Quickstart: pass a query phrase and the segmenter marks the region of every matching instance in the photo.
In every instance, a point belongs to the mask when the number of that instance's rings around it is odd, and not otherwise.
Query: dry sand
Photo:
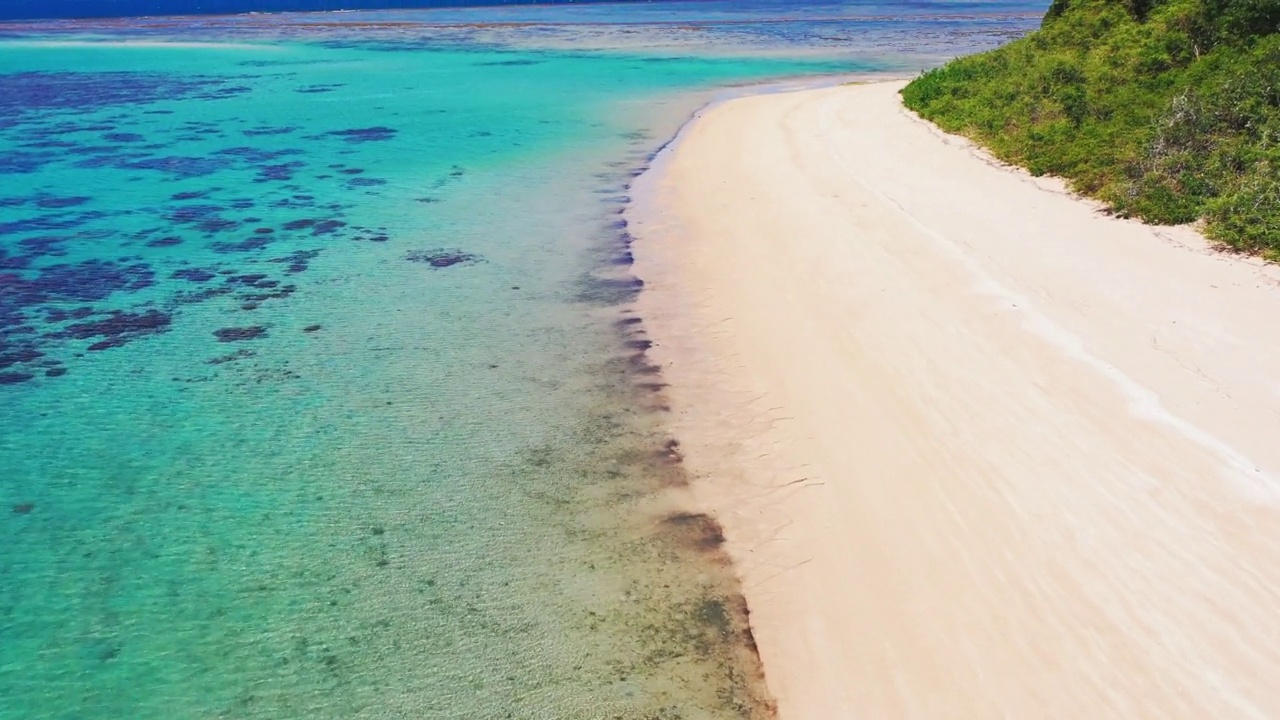
[[[927,718],[1279,718],[1280,701],[1280,273],[1257,262],[1215,253],[1190,229],[1153,228],[1105,216],[1055,183],[998,165],[965,141],[943,134],[900,107],[897,82],[738,98],[703,111],[638,187],[640,199],[629,215],[637,234],[637,272],[647,283],[639,305],[670,388],[676,432],[695,478],[695,499],[720,517],[742,576],[767,677],[784,720]]]

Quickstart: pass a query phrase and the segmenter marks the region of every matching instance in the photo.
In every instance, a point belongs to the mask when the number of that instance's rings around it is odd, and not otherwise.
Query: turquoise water
[[[678,450],[663,432],[661,382],[644,360],[642,324],[626,310],[639,285],[628,273],[627,235],[618,215],[631,179],[692,109],[719,87],[777,77],[879,69],[866,60],[583,51],[432,39],[405,29],[302,26],[285,16],[226,24],[179,21],[21,27],[0,44],[0,608],[0,718],[766,718],[770,712],[743,605],[711,520],[680,513]]]

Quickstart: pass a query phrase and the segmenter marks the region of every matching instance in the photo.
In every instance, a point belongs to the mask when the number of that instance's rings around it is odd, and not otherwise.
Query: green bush
[[[921,75],[902,91],[906,105],[946,130],[964,134],[986,145],[999,157],[1038,174],[1050,173],[1066,177],[1076,190],[1102,199],[1118,214],[1156,223],[1179,223],[1202,220],[1208,236],[1240,249],[1280,259],[1280,0],[1054,0],[1039,31],[990,52],[963,58]]]
[[[1231,245],[1243,251],[1260,253],[1274,261],[1280,261],[1280,249],[1275,242],[1280,235],[1280,170],[1280,158],[1261,162],[1254,170],[1243,177],[1229,190],[1209,200],[1206,207],[1206,217],[1210,224],[1217,228],[1220,236],[1231,238]]]

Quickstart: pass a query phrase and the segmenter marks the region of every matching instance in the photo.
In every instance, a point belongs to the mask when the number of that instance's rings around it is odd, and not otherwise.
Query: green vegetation
[[[1027,167],[1032,173],[1065,176],[1077,191],[1103,200],[1117,213],[1155,223],[1180,223],[1203,219],[1207,235],[1232,247],[1280,260],[1280,0],[1055,0],[1039,31],[993,51],[953,61],[916,79],[902,91],[906,105],[945,129],[977,139],[1004,160]]]

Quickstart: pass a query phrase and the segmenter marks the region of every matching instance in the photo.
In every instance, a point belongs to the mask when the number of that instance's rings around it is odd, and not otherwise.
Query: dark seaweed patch
[[[96,229],[84,229],[80,230],[75,233],[75,239],[80,240],[98,240],[107,238],[116,235],[117,231],[107,228],[98,228]]]
[[[166,214],[166,219],[175,224],[183,225],[196,224],[220,218],[219,213],[225,209],[221,206],[208,204],[192,204],[178,207]]]
[[[20,363],[27,363],[44,356],[44,353],[37,350],[29,346],[24,346],[11,350],[0,352],[0,369],[6,369]]]
[[[100,320],[73,324],[66,327],[58,336],[79,339],[98,337],[118,338],[123,337],[133,339],[142,335],[164,332],[169,328],[172,319],[170,315],[156,310],[149,310],[141,313],[135,313],[120,311],[113,311]]]
[[[193,282],[205,282],[215,277],[215,273],[209,270],[198,268],[182,268],[172,273],[171,278],[187,280]]]
[[[235,80],[150,73],[30,73],[19,78],[0,76],[0,127],[13,150],[0,156],[0,170],[29,171],[54,163],[123,171],[123,182],[144,181],[150,172],[174,179],[197,178],[225,171],[244,172],[287,192],[262,192],[255,198],[226,199],[210,181],[171,184],[166,205],[85,211],[95,199],[70,190],[14,193],[0,199],[0,207],[17,208],[0,221],[0,233],[11,236],[0,250],[0,366],[10,374],[56,377],[68,371],[45,354],[66,343],[84,339],[92,351],[106,350],[170,328],[179,306],[229,295],[244,309],[296,293],[287,276],[307,271],[320,249],[293,250],[309,235],[385,243],[390,238],[383,229],[351,228],[344,220],[349,204],[316,200],[295,176],[306,167],[300,148],[234,146],[257,137],[301,135],[298,127],[240,121],[230,124],[212,121],[166,122],[158,135],[131,123],[142,103],[184,98],[217,99],[251,92]],[[117,257],[147,248],[167,248],[194,244],[222,253],[247,253],[243,261],[194,268],[171,253],[155,253],[154,268],[139,256]],[[350,145],[390,140],[399,135],[393,127],[339,129],[323,136]],[[296,221],[282,227],[273,216],[264,223],[240,217],[253,206],[282,202],[313,209],[290,211]],[[347,165],[339,179],[354,188],[374,188],[386,182]],[[274,241],[288,249],[272,253],[273,277],[251,271],[261,251]],[[156,284],[157,270],[166,281],[165,294],[122,303],[117,293],[132,293]],[[201,142],[214,152],[180,150],[183,138]],[[105,105],[128,106],[105,118],[90,113]],[[252,339],[253,328],[223,328],[251,333],[234,338]],[[139,220],[142,230],[115,230]],[[113,235],[120,244],[94,242]],[[100,259],[79,261],[86,250]],[[129,214],[128,224],[107,220]],[[82,346],[65,352],[83,358]],[[93,184],[65,186],[85,191]],[[330,147],[348,155],[359,150]]]
[[[120,169],[143,170],[149,170],[167,173],[182,178],[188,178],[206,176],[228,169],[232,165],[227,159],[212,157],[175,156],[151,157],[118,163],[116,167]]]
[[[294,274],[306,271],[309,267],[309,262],[319,255],[321,251],[317,249],[311,250],[299,250],[284,256],[269,259],[268,262],[284,264],[288,265],[285,272],[289,274]]]
[[[263,235],[255,235],[239,242],[225,242],[221,241],[210,244],[210,248],[215,252],[224,254],[256,251],[264,248],[272,242],[272,237]]]
[[[59,209],[77,206],[85,203],[93,199],[86,196],[77,196],[65,197],[47,196],[39,199],[36,202],[37,207],[44,209]]]
[[[334,219],[330,219],[314,223],[311,228],[313,236],[320,236],[333,234],[347,225],[345,222]]]
[[[65,310],[61,308],[49,308],[46,312],[45,319],[47,323],[60,323],[71,319],[80,320],[91,316],[95,313],[94,308],[88,306],[84,306],[70,310]]]
[[[271,207],[286,209],[297,209],[314,207],[315,203],[309,200],[299,200],[292,198],[282,198],[271,203]]]
[[[154,284],[154,272],[147,264],[139,263],[123,266],[111,262],[93,259],[74,264],[62,264],[46,267],[32,280],[23,280],[15,275],[9,282],[0,282],[0,309],[11,301],[21,307],[57,300],[96,301],[104,299],[116,291],[135,291]]]
[[[246,86],[232,86],[230,87],[215,87],[204,92],[200,93],[195,96],[200,99],[221,99],[233,97],[251,92],[253,88]]]
[[[292,133],[300,129],[295,126],[281,126],[277,127],[261,126],[240,131],[247,137],[270,136],[282,135]]]
[[[12,385],[31,380],[35,377],[34,374],[23,372],[5,372],[0,374],[0,385]]]
[[[48,214],[4,223],[0,223],[0,235],[4,235],[76,228],[94,221],[109,217],[109,214],[103,211],[85,211],[87,212]]]
[[[411,262],[424,263],[434,268],[445,268],[460,265],[471,265],[483,261],[480,256],[457,249],[440,248],[428,250],[414,250],[407,253],[405,259]]]
[[[31,265],[32,255],[8,255],[4,249],[0,247],[0,270],[12,270],[25,269]]]
[[[259,303],[270,300],[287,298],[297,290],[297,286],[291,284],[282,286],[269,292],[259,293],[245,293],[239,297],[248,304],[252,304],[256,308]],[[257,286],[266,289],[274,288],[278,284],[277,281],[264,281]]]
[[[336,84],[316,84],[297,88],[295,92],[303,94],[316,94],[332,92],[345,86],[345,84],[338,83]]]
[[[114,161],[121,158],[140,157],[145,157],[145,154],[127,152],[123,149],[114,145],[103,145],[73,144],[66,148],[66,154],[76,156],[107,156]]]
[[[142,104],[188,97],[216,98],[229,97],[249,91],[246,87],[227,87],[227,79],[196,76],[181,76],[162,73],[132,72],[26,72],[0,75],[0,118],[13,120],[27,115],[57,110],[71,110],[83,113],[114,105],[136,106]],[[112,126],[96,126],[99,132],[111,131]],[[94,126],[79,129],[86,132]]]
[[[119,168],[127,161],[144,158],[146,155],[137,155],[115,154],[113,155],[102,155],[86,158],[77,162],[73,163],[74,167],[89,169],[112,168]],[[129,180],[134,181],[134,177]]]
[[[396,129],[380,126],[375,127],[351,129],[327,132],[323,135],[339,138],[349,143],[359,143],[385,141],[394,138],[397,133]]]
[[[130,339],[126,336],[118,336],[114,337],[109,337],[103,340],[93,343],[88,346],[87,351],[96,352],[122,346],[128,343]]]
[[[51,152],[32,152],[11,151],[0,154],[0,174],[27,174],[35,172],[57,159],[58,155]]]
[[[644,352],[631,354],[627,359],[627,367],[630,372],[637,375],[658,375],[661,371],[660,366],[653,364]]]
[[[224,328],[214,331],[215,336],[219,342],[231,342],[258,339],[266,336],[266,328],[261,326],[251,326],[249,327],[232,327]]]
[[[230,284],[238,284],[253,287],[259,286],[259,283],[267,281],[268,275],[260,273],[251,273],[253,274],[234,275],[228,276],[224,281]]]
[[[232,292],[232,288],[224,286],[217,286],[215,287],[207,287],[198,291],[190,292],[181,292],[174,295],[170,298],[170,303],[174,305],[197,304],[213,298],[229,294]]]
[[[508,67],[521,66],[528,66],[542,63],[544,61],[529,59],[512,59],[510,60],[484,61],[476,63],[477,66],[504,66]]]
[[[213,358],[204,362],[210,365],[218,365],[233,362],[255,356],[254,351],[247,349],[240,349],[233,353]]]
[[[196,224],[196,228],[207,234],[214,234],[227,231],[238,227],[240,223],[237,221],[225,218],[210,218]]]
[[[272,165],[265,165],[260,167],[258,176],[253,181],[259,183],[268,182],[279,182],[291,180],[296,172],[301,168],[305,167],[305,163],[300,161],[290,162]]]
[[[36,236],[25,238],[19,242],[19,246],[28,253],[28,257],[57,257],[67,255],[63,244],[71,238],[63,236]]]
[[[678,512],[668,516],[663,520],[664,524],[678,531],[687,542],[702,550],[714,550],[722,546],[726,540],[720,523],[705,513],[696,513]]]
[[[591,276],[584,279],[582,286],[577,294],[577,299],[581,302],[604,305],[613,305],[633,302],[644,285],[642,280],[634,277],[622,278],[602,278]]]
[[[75,142],[54,140],[43,140],[36,142],[25,143],[20,146],[29,149],[72,149],[80,147]]]
[[[304,150],[293,148],[289,148],[271,151],[247,146],[239,146],[219,150],[216,154],[221,156],[238,158],[252,165],[260,165],[276,161],[285,157],[305,154]]]

